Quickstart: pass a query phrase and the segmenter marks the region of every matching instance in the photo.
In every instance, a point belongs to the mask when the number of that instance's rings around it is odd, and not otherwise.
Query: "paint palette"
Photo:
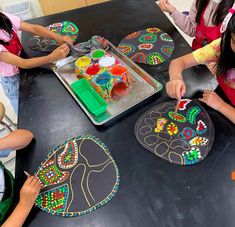
[[[112,43],[105,39],[105,43],[110,47],[105,51],[100,49],[95,53],[90,50],[91,55],[86,55],[79,60],[71,56],[57,62],[51,68],[65,87],[89,118],[95,125],[102,125],[121,115],[126,111],[158,92],[162,89],[162,84],[155,79],[136,64],[118,50]],[[103,92],[108,101],[108,105],[105,112],[96,116],[90,113],[85,104],[76,95],[71,88],[71,85],[82,78],[87,79],[97,91]],[[78,63],[78,68],[74,62],[76,61],[81,61],[76,63]],[[131,84],[129,80],[129,75],[131,79]]]
[[[173,52],[174,48],[174,42],[172,38],[165,32],[158,28],[154,27],[152,28],[148,28],[140,31],[134,32],[125,37],[118,45],[119,50],[128,56],[132,60],[135,62],[147,64],[152,65],[157,65],[162,63],[168,60],[171,56]]]
[[[149,110],[139,118],[135,126],[135,134],[138,141],[143,147],[158,156],[172,163],[180,165],[190,165],[195,164],[203,160],[208,154],[213,144],[215,131],[213,124],[207,112],[197,100],[182,99],[180,103],[178,112],[174,112],[175,110],[176,102],[174,101],[163,103]]]
[[[90,54],[83,56],[79,58],[75,61],[75,72],[78,78],[84,78],[88,80],[93,88],[107,101],[109,102],[113,99],[119,99],[124,95],[128,95],[128,89],[133,81],[130,74],[127,68],[122,64],[118,60],[118,59],[113,56],[102,49],[94,49]]]
[[[104,143],[94,136],[87,135],[73,138],[54,148],[54,150],[48,154],[46,159],[40,166],[35,175],[41,185],[41,190],[36,200],[35,205],[50,214],[66,217],[71,217],[80,216],[92,212],[106,204],[112,199],[118,190],[120,178],[118,169],[112,157]]]

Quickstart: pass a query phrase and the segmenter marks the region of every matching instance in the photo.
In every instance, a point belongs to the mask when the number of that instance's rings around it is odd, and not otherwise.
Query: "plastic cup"
[[[100,59],[99,60],[98,62],[100,66],[105,68],[109,68],[113,66],[115,64],[116,60],[113,56],[105,55],[107,56],[105,56]]]
[[[91,58],[95,60],[99,59],[105,56],[106,52],[102,49],[97,49],[93,50],[90,54]]]
[[[128,85],[129,85],[131,81],[130,74],[128,71],[128,70],[125,66],[118,64],[114,65],[110,70],[110,72],[113,76],[117,77],[116,81],[121,82],[123,82],[127,84]]]
[[[83,75],[89,65],[91,64],[92,60],[90,57],[86,56],[83,56],[79,58],[75,61],[75,73],[81,75]]]

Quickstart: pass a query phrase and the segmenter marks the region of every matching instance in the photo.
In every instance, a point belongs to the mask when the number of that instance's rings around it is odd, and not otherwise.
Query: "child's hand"
[[[168,82],[167,81],[166,88],[167,94],[172,98],[180,99],[185,94],[186,90],[186,86],[183,80],[184,79],[173,79]]]
[[[205,92],[204,90],[203,97],[198,99],[200,100],[200,101],[207,104],[209,106],[214,109],[219,111],[224,107],[225,103],[220,97],[220,96],[217,95],[216,92],[207,90]]]
[[[206,65],[208,69],[209,69],[212,74],[216,76],[217,68],[217,63],[215,62],[211,62]]]
[[[68,55],[70,50],[67,44],[64,44],[62,45],[57,48],[49,55],[51,62],[54,62],[64,58]]]
[[[177,9],[167,0],[159,0],[159,4],[158,4],[161,10],[169,13],[171,14]]]
[[[62,35],[64,36],[60,36],[60,38],[57,42],[60,44],[67,43],[67,42],[73,45],[73,39],[72,41],[71,37],[67,36]]]
[[[30,176],[25,182],[20,191],[20,199],[19,203],[22,207],[27,208],[31,208],[33,205],[40,191],[40,184],[37,179],[33,176]]]

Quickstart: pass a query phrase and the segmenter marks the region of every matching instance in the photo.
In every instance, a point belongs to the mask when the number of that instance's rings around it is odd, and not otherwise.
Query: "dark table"
[[[117,194],[110,203],[90,214],[75,218],[62,218],[50,215],[38,209],[34,208],[26,222],[26,226],[62,226],[129,227],[187,227],[191,226],[216,227],[235,227],[235,184],[230,177],[231,170],[235,169],[235,132],[233,124],[216,111],[207,108],[215,126],[216,135],[213,147],[208,157],[202,162],[193,166],[179,166],[166,162],[149,152],[139,145],[134,135],[134,126],[139,116],[150,108],[162,102],[169,100],[165,90],[134,108],[109,124],[101,127],[95,127],[57,78],[52,71],[41,68],[26,71],[21,79],[20,97],[19,128],[27,128],[32,130],[36,139],[30,146],[17,154],[16,167],[16,192],[24,182],[23,169],[33,173],[45,158],[47,153],[55,146],[77,135],[91,134],[101,139],[108,147],[119,168],[121,179],[120,188]],[[64,20],[71,20],[79,26],[80,30],[78,42],[86,41],[93,35],[103,36],[116,45],[129,33],[151,27],[158,27],[172,36],[176,46],[172,59],[192,51],[190,47],[152,0],[117,0],[89,7],[35,19],[29,22],[45,25]],[[187,97],[196,96],[198,90],[214,87],[214,81],[208,70],[203,67],[195,67],[185,71],[185,76],[188,87]],[[170,61],[157,66],[151,66],[139,65],[165,86],[168,79],[168,69]],[[27,47],[28,34],[23,34],[23,42],[27,55],[30,56],[30,51]]]

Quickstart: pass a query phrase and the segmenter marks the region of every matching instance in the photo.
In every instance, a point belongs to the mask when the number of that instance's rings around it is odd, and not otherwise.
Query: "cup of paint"
[[[90,53],[90,57],[95,60],[97,60],[105,56],[106,53],[107,52],[102,49],[96,49],[94,50]]]
[[[94,63],[90,65],[86,68],[85,74],[84,72],[83,77],[84,78],[86,79],[89,80],[94,76],[98,74],[100,70],[100,68],[99,64],[95,63]]]
[[[124,66],[120,64],[115,64],[115,65],[111,67],[110,72],[114,77],[114,78],[116,77],[118,78],[113,80],[120,82],[123,82],[127,84],[127,86],[129,85],[131,81],[131,77],[129,72],[127,68]]]
[[[109,55],[105,55],[104,57],[100,58],[98,62],[101,67],[108,68],[112,67],[116,62],[116,60],[113,56]]]
[[[128,94],[128,85],[126,83],[122,82],[120,82],[116,83],[113,87],[113,88],[111,92],[111,96],[113,100],[117,100],[124,96]]]
[[[75,61],[75,73],[79,75],[83,75],[89,65],[91,64],[92,60],[90,57],[86,56],[83,56],[79,58]]]
[[[99,94],[107,100],[107,99],[111,98],[111,93],[114,83],[113,79],[111,77],[110,73],[107,71],[106,71],[101,74],[99,74],[92,78],[91,83],[92,85],[96,90]]]

